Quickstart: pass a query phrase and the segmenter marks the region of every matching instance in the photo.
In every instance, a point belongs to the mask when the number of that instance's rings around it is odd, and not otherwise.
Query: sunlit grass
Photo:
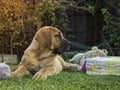
[[[48,79],[44,81],[39,79],[38,80],[32,79],[32,76],[34,75],[25,76],[17,78],[13,78],[5,79],[0,81],[0,90],[119,90],[120,88],[120,76],[94,76],[88,75],[84,73],[80,72],[70,72],[65,71],[61,72],[61,73],[57,75],[52,77],[48,77]],[[16,66],[11,66],[11,69],[14,70],[16,69]]]

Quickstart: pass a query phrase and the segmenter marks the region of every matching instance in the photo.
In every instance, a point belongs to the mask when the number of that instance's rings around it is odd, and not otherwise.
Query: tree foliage
[[[85,10],[85,11],[90,13],[93,15],[95,15],[97,11],[102,10],[103,8],[107,9],[106,13],[103,10],[104,21],[105,21],[103,29],[107,31],[105,34],[105,36],[107,35],[108,37],[106,38],[110,40],[110,44],[112,48],[113,52],[114,50],[116,55],[120,54],[119,53],[118,50],[120,45],[119,40],[119,19],[115,17],[113,18],[112,14],[116,14],[119,10],[120,13],[120,10],[117,8],[120,8],[120,2],[117,0],[95,0],[97,1],[91,0],[0,0],[0,47],[2,48],[0,51],[2,53],[17,53],[20,57],[22,53],[23,54],[24,49],[29,45],[35,33],[40,27],[45,25],[49,25],[57,27],[62,30],[63,33],[68,37],[71,35],[67,33],[73,30],[69,29],[69,25],[68,27],[69,22],[68,17],[66,13],[66,9],[72,7],[79,11],[80,10]],[[56,11],[59,15],[59,16],[56,15]],[[107,12],[108,12],[112,15],[109,15]],[[116,48],[116,49],[114,48],[115,46]],[[114,42],[114,46],[113,44]]]
[[[120,49],[119,51],[120,47],[120,41],[119,43],[120,39],[120,17],[117,16],[117,17],[112,16],[108,11],[107,9],[102,9],[102,12],[104,16],[104,20],[106,23],[103,27],[104,32],[105,36],[108,41],[108,43],[109,45],[106,44],[105,47],[107,47],[108,50],[110,48],[111,49],[111,53],[109,54],[114,55],[120,55]]]
[[[0,34],[0,43],[3,50],[0,51],[2,53],[16,53],[20,55],[23,51],[29,44],[33,37],[33,36],[38,29],[43,25],[43,23],[42,19],[46,13],[46,12],[54,14],[55,9],[59,7],[59,4],[61,0],[0,0]],[[50,19],[53,21],[54,18]],[[46,15],[49,16],[49,15],[50,14]]]
[[[5,48],[5,51],[9,51],[7,50],[6,49],[7,49],[11,47],[11,54],[12,52],[12,45],[15,40],[18,36],[21,31],[22,33],[24,26],[23,28],[24,22],[24,14],[26,10],[26,4],[23,2],[19,0],[13,0],[15,1],[9,0],[1,0],[0,3],[0,18],[1,16],[0,21],[0,37],[1,45],[2,45],[7,48]]]

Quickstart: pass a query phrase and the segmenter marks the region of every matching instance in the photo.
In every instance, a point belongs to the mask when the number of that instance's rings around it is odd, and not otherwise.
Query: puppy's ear
[[[45,28],[40,30],[36,33],[35,37],[35,41],[36,39],[40,44],[42,46],[46,48],[50,48],[51,46],[51,40],[52,42],[51,37],[51,33],[49,29],[47,28]]]

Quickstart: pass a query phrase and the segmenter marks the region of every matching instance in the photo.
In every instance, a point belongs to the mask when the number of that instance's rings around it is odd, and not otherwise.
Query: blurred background
[[[77,53],[78,52],[83,52],[91,49],[91,47],[96,46],[99,48],[103,48],[108,50],[109,55],[118,56],[120,55],[120,1],[118,0],[0,0],[0,59],[2,60],[4,59],[4,55],[8,54],[13,55],[17,55],[17,57],[18,61],[19,61],[25,50],[31,42],[36,31],[43,26],[53,26],[58,28],[63,32],[65,37],[72,42],[72,45],[70,50],[70,54],[72,55]]]

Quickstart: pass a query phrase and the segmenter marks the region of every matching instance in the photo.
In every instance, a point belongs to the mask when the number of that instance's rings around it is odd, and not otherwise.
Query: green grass
[[[35,80],[36,79],[32,79],[32,76],[34,75],[30,75],[17,78],[13,78],[5,79],[0,81],[0,90],[119,90],[120,88],[120,76],[94,76],[88,75],[84,73],[80,72],[70,72],[65,71],[61,72],[61,73],[57,75],[52,77],[48,77],[48,79],[44,81],[39,79]],[[15,66],[13,67],[12,65],[11,69],[13,70],[17,68]]]

